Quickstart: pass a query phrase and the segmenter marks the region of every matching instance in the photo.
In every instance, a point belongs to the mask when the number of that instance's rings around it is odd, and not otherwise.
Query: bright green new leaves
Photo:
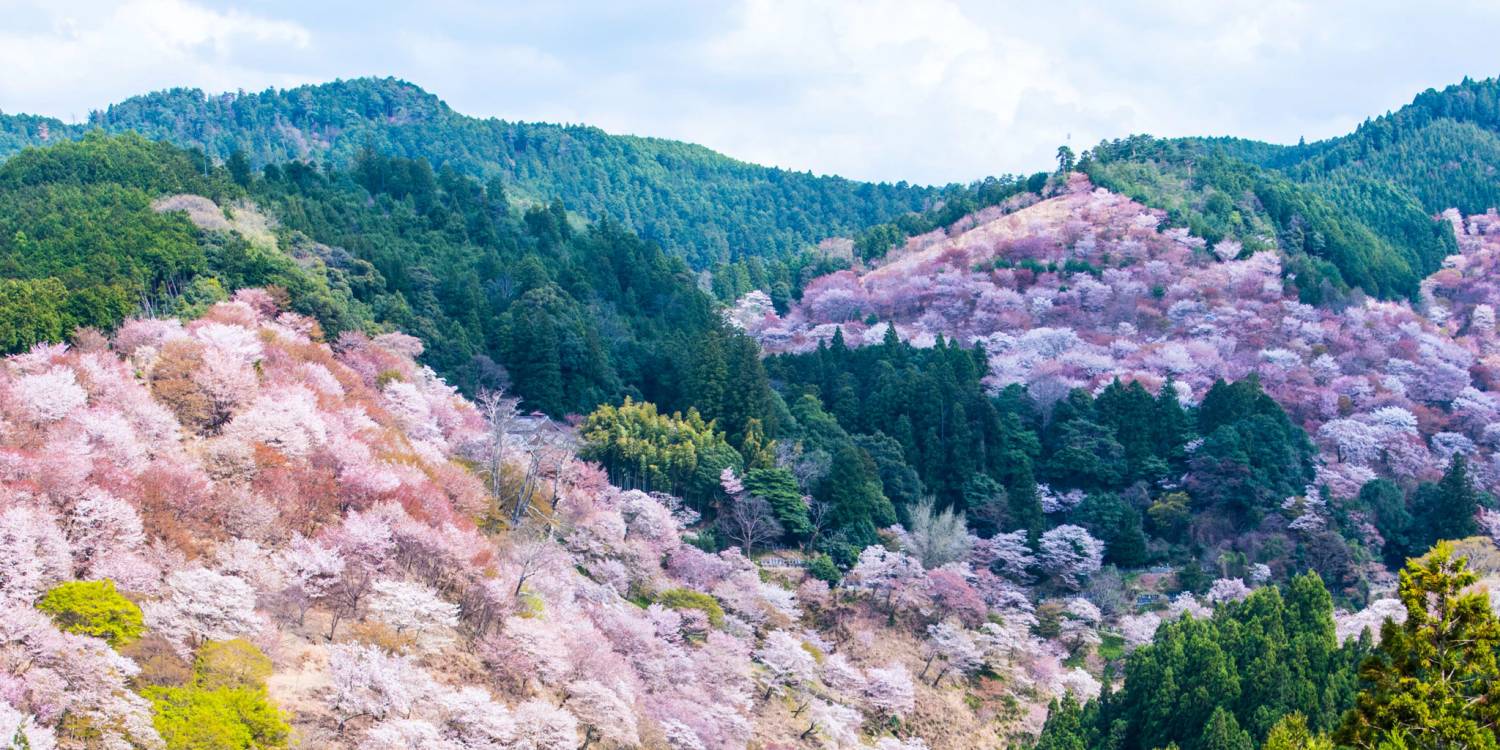
[[[581,431],[584,441],[581,457],[602,463],[609,472],[612,480],[623,487],[669,492],[700,501],[714,492],[723,468],[739,469],[740,459],[712,422],[705,422],[694,409],[685,414],[662,415],[652,403],[636,403],[627,397],[621,406],[604,405],[588,416]]]
[[[95,581],[74,581],[61,584],[47,593],[36,605],[39,610],[51,616],[60,630],[103,639],[116,649],[139,638],[144,629],[142,613],[138,606],[118,593],[113,582],[109,580]]]
[[[208,643],[200,648],[194,662],[194,678],[191,684],[183,686],[152,686],[141,692],[154,704],[153,724],[166,743],[167,750],[255,750],[284,747],[290,738],[290,729],[285,717],[269,698],[264,682],[273,669],[270,660],[247,640]]]

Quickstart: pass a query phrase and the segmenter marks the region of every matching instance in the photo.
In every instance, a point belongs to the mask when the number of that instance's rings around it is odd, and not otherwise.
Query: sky
[[[1111,2],[922,0],[532,1],[424,0],[420,3],[341,0],[0,0],[0,112],[47,114],[71,121],[135,94],[179,85],[217,92],[291,86],[359,76],[397,76],[432,91],[461,113],[514,120],[585,123],[613,132],[688,140],[747,161],[869,180],[942,183],[1047,169],[1061,143],[1080,151],[1104,139],[1131,135],[1232,135],[1284,143],[1338,136],[1367,118],[1397,108],[1426,88],[1500,74],[1494,41],[1500,26],[1500,2],[1117,0]]]

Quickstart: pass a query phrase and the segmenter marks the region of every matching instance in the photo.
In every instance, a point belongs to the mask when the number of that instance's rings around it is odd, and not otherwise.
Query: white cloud
[[[254,61],[265,56],[306,51],[313,43],[313,33],[299,24],[235,11],[216,11],[185,0],[132,0],[125,2],[60,3],[23,0],[6,2],[6,13],[28,17],[30,25],[0,32],[0,103],[9,111],[37,111],[64,116],[76,116],[134,94],[171,86],[198,86],[213,91],[292,84],[307,79]]]

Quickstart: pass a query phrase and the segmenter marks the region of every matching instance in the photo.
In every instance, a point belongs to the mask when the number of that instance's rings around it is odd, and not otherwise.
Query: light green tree
[[[1336,737],[1341,744],[1362,748],[1402,745],[1413,748],[1500,748],[1500,626],[1484,592],[1470,589],[1477,579],[1464,558],[1454,558],[1451,546],[1443,542],[1422,558],[1411,560],[1400,575],[1399,595],[1407,611],[1406,621],[1399,626],[1388,620],[1382,630],[1380,648],[1362,665],[1361,676],[1366,684]]]

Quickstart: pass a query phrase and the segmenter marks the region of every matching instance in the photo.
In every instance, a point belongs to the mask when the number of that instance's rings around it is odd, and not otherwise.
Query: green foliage
[[[627,398],[621,406],[603,405],[588,416],[581,429],[583,445],[579,456],[602,463],[609,473],[613,482],[622,487],[674,493],[704,505],[718,491],[719,475],[723,468],[742,469],[742,461],[711,422],[705,422],[694,409],[685,414],[661,415],[654,404],[634,402]]]
[[[1305,302],[1335,301],[1344,297],[1350,287],[1359,287],[1371,294],[1389,297],[1412,297],[1421,278],[1436,269],[1442,258],[1456,251],[1455,238],[1408,192],[1369,178],[1309,180],[1307,172],[1280,171],[1269,165],[1274,149],[1217,139],[1164,140],[1135,136],[1099,144],[1082,167],[1095,183],[1167,211],[1169,224],[1185,227],[1211,244],[1227,239],[1239,240],[1247,253],[1276,246],[1289,255],[1288,278]]]
[[[1377,529],[1385,541],[1383,552],[1386,564],[1393,568],[1403,565],[1408,553],[1408,539],[1413,523],[1413,518],[1407,507],[1406,498],[1400,486],[1387,479],[1374,479],[1362,486],[1357,499],[1360,508],[1371,516]]]
[[[117,649],[138,639],[144,631],[142,611],[136,604],[118,593],[112,580],[72,581],[61,584],[47,592],[37,604],[37,609],[49,615],[62,631],[101,638]]]
[[[264,688],[241,688],[161,687],[148,687],[141,692],[154,706],[153,724],[169,750],[250,750],[285,747],[290,735],[290,728],[284,717],[271,701]]]
[[[40,341],[60,341],[81,325],[109,329],[127,316],[146,311],[170,314],[188,313],[223,295],[223,289],[275,285],[289,290],[294,309],[317,316],[331,333],[366,322],[349,297],[341,275],[325,267],[305,266],[275,248],[258,246],[233,233],[200,231],[181,214],[154,211],[155,198],[186,192],[222,201],[242,195],[222,170],[205,166],[200,155],[131,135],[112,137],[92,135],[81,140],[23,152],[0,166],[0,347],[15,352]]]
[[[1294,712],[1281,719],[1272,729],[1263,745],[1261,750],[1334,750],[1334,744],[1325,735],[1313,734],[1309,728],[1306,717],[1300,713]]]
[[[1248,733],[1242,729],[1232,713],[1221,706],[1215,709],[1204,729],[1197,746],[1199,750],[1254,750],[1254,745]]]
[[[654,601],[674,610],[692,609],[704,612],[712,626],[721,627],[724,622],[724,612],[718,601],[711,595],[689,589],[679,588],[674,588],[656,593]]]
[[[1093,726],[1098,720],[1098,705],[1092,703],[1086,708],[1078,703],[1070,691],[1061,698],[1050,703],[1046,721],[1038,740],[1031,750],[1088,750],[1096,745],[1097,739]]]
[[[226,641],[205,643],[196,653],[193,667],[197,686],[206,689],[233,688],[250,688],[262,686],[273,670],[272,662],[254,645],[242,638]]]
[[[1495,748],[1500,742],[1500,627],[1484,592],[1468,589],[1477,579],[1464,558],[1454,558],[1451,546],[1439,543],[1426,557],[1412,560],[1400,574],[1399,595],[1408,615],[1404,624],[1384,623],[1379,650],[1362,664],[1360,675],[1364,687],[1354,708],[1346,715],[1336,738],[1341,744],[1372,749],[1394,739],[1416,747]]]
[[[557,201],[518,213],[497,181],[483,184],[451,169],[433,170],[425,161],[394,158],[363,150],[350,171],[329,173],[295,162],[254,183],[254,197],[280,218],[284,243],[318,252],[350,278],[354,295],[379,324],[400,329],[441,345],[428,347],[423,361],[463,389],[504,388],[522,397],[527,407],[558,417],[585,413],[628,396],[657,403],[665,412],[697,410],[720,425],[734,447],[741,447],[753,419],[773,433],[777,428],[772,395],[753,342],[724,323],[686,265],[612,221],[577,227]]]
[[[768,357],[766,370],[789,400],[812,392],[820,395],[818,401],[836,421],[875,462],[887,496],[904,508],[928,492],[936,495],[943,504],[963,507],[965,486],[976,471],[988,474],[1007,487],[1030,474],[1031,461],[1038,451],[1035,435],[1026,429],[1019,415],[1002,413],[985,392],[980,380],[988,367],[982,349],[965,349],[952,342],[921,350],[890,335],[882,345],[848,349],[840,338],[810,354]],[[810,407],[796,406],[810,413]]]
[[[1224,509],[1244,523],[1255,523],[1264,513],[1276,509],[1285,498],[1300,494],[1312,479],[1314,446],[1300,427],[1294,424],[1278,404],[1262,391],[1254,374],[1233,384],[1217,381],[1205,396],[1197,412],[1198,429],[1205,438],[1191,460],[1188,487],[1196,503]]]
[[[807,573],[813,577],[824,581],[832,585],[837,584],[842,578],[841,573],[831,557],[826,554],[817,554],[812,557],[807,566]]]
[[[1394,569],[1403,566],[1408,557],[1418,556],[1441,540],[1459,540],[1478,534],[1480,529],[1476,519],[1478,509],[1490,502],[1488,496],[1479,490],[1469,472],[1467,460],[1462,456],[1455,456],[1439,482],[1421,482],[1408,493],[1395,483],[1384,479],[1372,479],[1362,487],[1352,511],[1365,514],[1372,519],[1385,542],[1382,552],[1385,563]]]
[[[1479,533],[1476,515],[1482,504],[1482,497],[1468,471],[1466,457],[1455,455],[1440,481],[1435,485],[1419,486],[1412,500],[1412,516],[1422,519],[1421,528],[1411,546],[1417,549],[1425,548],[1442,540],[1460,540]]]
[[[975,530],[985,535],[1018,529],[1040,534],[1048,522],[1039,504],[1038,477],[1056,492],[1082,490],[1088,500],[1059,521],[1083,525],[1104,542],[1110,562],[1130,568],[1149,563],[1146,516],[1156,537],[1183,544],[1195,509],[1219,512],[1243,530],[1311,482],[1315,446],[1252,376],[1236,383],[1216,383],[1195,412],[1184,409],[1170,380],[1154,396],[1138,383],[1111,382],[1096,396],[1078,388],[1053,405],[1045,423],[1026,389],[1014,385],[992,396],[980,380],[986,366],[983,348],[965,349],[941,338],[932,348],[918,349],[890,334],[881,345],[849,349],[837,335],[811,353],[776,355],[767,359],[766,371],[792,405],[793,428],[779,438],[830,460],[829,472],[809,487],[816,499],[867,510],[836,516],[837,527],[854,531],[861,518],[881,523],[867,508],[883,509],[861,465],[872,461],[882,493],[902,517],[927,492],[943,506],[965,511]],[[1208,437],[1189,460],[1187,446],[1199,433]],[[1187,475],[1187,494],[1177,489],[1177,481]]]
[[[1411,104],[1394,113],[1368,120],[1350,135],[1280,152],[1271,164],[1305,180],[1330,183],[1359,182],[1382,183],[1413,196],[1429,214],[1454,206],[1464,213],[1480,213],[1500,203],[1500,188],[1488,167],[1500,150],[1500,81],[1493,79],[1478,81],[1466,79],[1441,91],[1430,89],[1417,96]]]
[[[1127,657],[1122,691],[1077,710],[1075,719],[1049,721],[1041,742],[1048,747],[1099,747],[1100,736],[1114,740],[1110,747],[1145,750],[1173,745],[1191,750],[1248,747],[1267,737],[1282,717],[1295,711],[1312,718],[1304,730],[1327,731],[1354,701],[1355,667],[1363,653],[1357,641],[1340,647],[1335,639],[1331,597],[1315,574],[1296,577],[1283,588],[1271,587],[1256,590],[1247,600],[1222,604],[1210,620],[1187,618],[1162,624],[1151,644],[1139,648]]]
[[[1106,561],[1117,566],[1128,568],[1143,567],[1147,561],[1147,543],[1140,513],[1113,493],[1095,493],[1087,496],[1084,502],[1075,510],[1074,518],[1106,545]]]
[[[804,540],[812,536],[814,529],[808,515],[808,509],[794,475],[782,468],[761,468],[748,471],[742,481],[746,493],[766,499],[776,518],[788,536],[797,540]]]
[[[183,686],[150,686],[141,692],[153,705],[153,723],[165,742],[168,750],[217,750],[224,748],[247,750],[285,747],[290,739],[290,729],[285,716],[270,699],[264,681],[272,672],[271,661],[257,648],[242,638],[229,641],[204,643],[194,658],[193,683]]]
[[[590,220],[611,219],[702,267],[743,254],[783,257],[833,235],[847,234],[933,205],[941,197],[939,190],[905,184],[867,183],[745,164],[695,145],[659,139],[609,135],[596,128],[471,118],[456,113],[430,93],[396,79],[357,79],[297,88],[211,97],[198,90],[177,89],[136,97],[93,114],[85,127],[51,126],[54,137],[76,137],[90,127],[113,132],[131,131],[203,150],[214,159],[226,160],[241,151],[253,167],[309,159],[341,168],[353,166],[366,146],[388,155],[424,160],[494,184],[517,199],[539,202],[560,199]],[[0,157],[13,152],[15,143],[35,143],[39,123],[0,117]]]

